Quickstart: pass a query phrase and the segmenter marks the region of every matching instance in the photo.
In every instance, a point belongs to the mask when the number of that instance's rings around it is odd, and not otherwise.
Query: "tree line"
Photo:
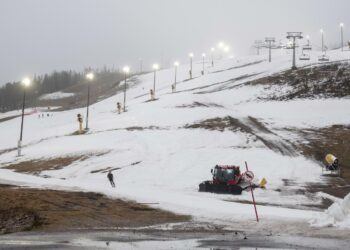
[[[67,71],[55,71],[50,74],[47,74],[39,76],[34,76],[31,83],[30,87],[26,89],[26,106],[32,106],[35,102],[41,95],[63,90],[67,88],[78,84],[84,81],[86,81],[85,76],[85,72],[77,72],[71,70]],[[22,86],[21,82],[9,82],[0,88],[0,112],[5,112],[13,110],[20,109],[22,105],[24,87]],[[118,72],[113,72],[110,70],[105,68],[101,71],[95,70],[96,74],[101,75],[113,73],[121,74]]]

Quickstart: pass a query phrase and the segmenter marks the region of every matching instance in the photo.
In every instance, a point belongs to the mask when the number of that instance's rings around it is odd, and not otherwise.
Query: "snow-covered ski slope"
[[[322,202],[320,197],[310,197],[292,191],[301,188],[307,183],[320,181],[321,169],[319,165],[289,148],[285,141],[289,133],[278,134],[279,129],[288,127],[299,128],[321,127],[337,124],[350,124],[350,102],[348,98],[281,101],[260,101],[259,97],[284,90],[279,87],[266,89],[263,85],[244,85],[243,83],[289,69],[291,65],[291,51],[274,51],[271,63],[267,62],[267,55],[251,56],[216,61],[213,68],[208,61],[205,67],[205,76],[200,74],[203,64],[195,60],[192,80],[188,80],[188,65],[181,65],[178,70],[176,92],[171,94],[171,86],[174,82],[174,68],[157,71],[156,96],[158,100],[149,102],[149,91],[153,86],[153,73],[137,76],[127,92],[127,112],[119,115],[116,111],[116,101],[123,102],[123,92],[90,106],[89,132],[84,135],[71,135],[79,128],[75,117],[79,112],[85,116],[85,109],[56,112],[52,117],[38,118],[37,114],[26,116],[24,125],[23,156],[17,158],[15,149],[19,135],[20,117],[0,124],[0,178],[1,182],[44,188],[95,191],[114,197],[135,200],[139,202],[158,203],[153,206],[179,213],[192,215],[195,220],[207,220],[229,224],[235,221],[255,221],[253,206],[244,203],[251,200],[251,194],[245,191],[242,196],[222,195],[198,192],[198,183],[211,178],[210,169],[216,164],[240,165],[242,170],[246,160],[258,179],[265,177],[268,181],[267,190],[255,190],[259,211],[261,221],[280,220],[308,221],[320,212],[307,209],[308,205]],[[74,155],[89,155],[87,159],[75,162],[61,169],[42,172],[38,175],[22,174],[3,168],[16,162],[64,157]],[[241,129],[223,130],[188,127],[193,124],[199,124],[202,120],[231,117],[252,129],[251,133]],[[117,188],[111,188],[104,173],[97,171],[108,168],[120,168],[114,172]],[[328,53],[332,61],[350,59],[350,52],[335,50]],[[318,52],[312,52],[311,61],[297,61],[298,67],[317,63]],[[252,117],[266,128],[262,130],[252,122]],[[285,180],[291,180],[295,185],[286,186]],[[267,141],[275,146],[269,148]]]

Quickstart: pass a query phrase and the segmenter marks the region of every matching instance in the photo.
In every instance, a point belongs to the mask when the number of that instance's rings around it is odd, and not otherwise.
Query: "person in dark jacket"
[[[108,173],[107,177],[110,182],[112,187],[115,188],[114,178],[112,173],[110,169],[110,171]]]

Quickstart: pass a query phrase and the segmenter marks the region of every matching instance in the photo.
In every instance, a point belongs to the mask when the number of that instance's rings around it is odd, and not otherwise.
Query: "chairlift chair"
[[[302,54],[299,58],[299,60],[310,60],[310,55],[308,54],[302,53]]]
[[[305,50],[312,50],[312,46],[307,44],[308,45],[304,45],[302,49]]]
[[[323,62],[328,62],[329,60],[329,56],[325,54],[322,55],[318,57],[318,61]]]

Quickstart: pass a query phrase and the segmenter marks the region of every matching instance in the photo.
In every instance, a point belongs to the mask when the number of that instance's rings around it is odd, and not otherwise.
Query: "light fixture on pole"
[[[211,48],[211,64],[213,68],[214,66],[214,57],[213,59],[215,48]]]
[[[271,55],[272,43],[276,42],[275,41],[275,38],[273,37],[267,37],[266,36],[265,41],[268,45],[267,47],[269,48],[269,62],[271,62]]]
[[[192,78],[192,60],[194,56],[194,54],[193,53],[189,53],[190,63],[190,67],[189,74],[191,80]]]
[[[31,81],[29,78],[24,78],[21,83],[22,83],[23,89],[23,95],[22,108],[21,123],[20,134],[20,138],[18,142],[18,149],[17,147],[18,152],[18,156],[21,156],[22,141],[23,137],[23,133],[24,117],[25,104],[26,92],[26,88],[30,87]]]
[[[302,32],[287,32],[287,37],[285,38],[289,39],[292,39],[293,56],[293,58],[292,69],[296,69],[296,64],[295,53],[296,43],[296,39],[300,39],[304,38],[302,36]]]
[[[179,65],[179,63],[180,62],[176,61],[175,60],[174,64],[175,73],[174,86],[176,90],[177,78],[177,69]]]
[[[323,29],[320,29],[321,37],[321,49],[323,53],[324,51],[324,33]]]
[[[130,70],[131,69],[127,66],[125,66],[124,68],[123,66],[123,71],[125,76],[124,83],[124,97],[123,108],[123,112],[126,112],[126,90],[127,86],[126,88],[127,84],[126,86],[127,80],[127,75],[129,74]]]
[[[153,92],[154,97],[156,93],[156,91],[155,93],[156,89],[156,73],[159,69],[159,65],[157,64],[153,64],[152,69],[153,67],[154,73],[154,77]]]
[[[94,74],[91,72],[86,74],[86,77],[88,81],[88,90],[87,103],[86,120],[86,128],[84,129],[88,130],[89,129],[88,124],[89,113],[90,97],[90,85],[92,81],[94,78]]]
[[[223,42],[219,42],[218,44],[218,48],[221,49],[222,49],[226,46],[225,45]]]
[[[223,50],[226,55],[227,55],[230,50],[230,47],[226,45],[226,46],[223,47]]]
[[[344,44],[343,43],[343,31],[344,23],[340,23],[341,37],[341,51],[343,51]]]
[[[202,73],[201,71],[202,75],[204,75],[204,71],[205,59],[206,55],[204,52],[202,55]]]
[[[224,50],[225,44],[223,42],[219,42],[217,46],[219,50],[220,54],[220,59],[222,59],[223,55],[222,54],[223,48]]]

